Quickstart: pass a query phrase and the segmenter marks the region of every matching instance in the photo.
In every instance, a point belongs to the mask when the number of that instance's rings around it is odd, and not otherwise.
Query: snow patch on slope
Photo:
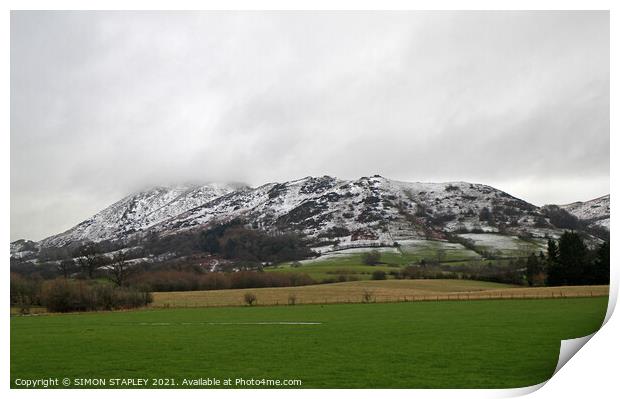
[[[128,196],[67,231],[58,235],[47,238],[41,241],[41,246],[62,246],[72,242],[85,240],[98,241],[122,238],[136,232],[144,230],[162,221],[176,216],[192,208],[237,189],[236,185],[211,183],[206,185],[195,185],[191,184],[166,187],[157,187]]]
[[[581,202],[577,202],[561,206],[561,207],[581,220],[588,222],[591,224],[606,228],[609,230],[610,226],[610,195],[606,195],[589,201]]]

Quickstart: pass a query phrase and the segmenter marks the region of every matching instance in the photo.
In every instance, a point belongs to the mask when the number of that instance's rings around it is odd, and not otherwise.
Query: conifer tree
[[[561,285],[561,272],[559,268],[558,261],[558,249],[555,240],[549,238],[547,245],[547,259],[546,263],[547,275],[547,285]]]
[[[610,280],[610,248],[608,242],[604,242],[597,251],[597,255],[595,260],[593,264],[592,273],[592,283],[597,285],[602,284],[609,284]]]
[[[578,233],[571,231],[563,234],[560,238],[558,248],[559,252],[558,257],[558,263],[561,269],[561,284],[575,285],[587,283],[588,276],[586,272],[589,267],[588,250]]]
[[[536,253],[531,253],[527,260],[526,265],[526,275],[527,281],[530,286],[534,285],[536,277],[540,274],[542,270],[541,265],[539,258],[534,254]]]

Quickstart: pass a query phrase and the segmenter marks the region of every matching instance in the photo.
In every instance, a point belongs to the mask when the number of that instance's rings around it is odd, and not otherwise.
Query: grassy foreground
[[[154,307],[194,307],[217,306],[244,306],[244,293],[250,292],[257,296],[258,305],[284,305],[288,303],[289,297],[293,295],[297,304],[358,303],[364,301],[364,293],[369,293],[371,302],[394,302],[450,300],[505,299],[608,296],[609,286],[584,286],[538,287],[533,288],[481,281],[446,279],[422,279],[418,280],[374,280],[292,287],[174,292],[153,292]]]
[[[173,378],[177,388],[184,388],[183,379],[202,378],[241,378],[300,379],[303,387],[358,388],[366,387],[441,388],[503,388],[529,386],[547,380],[555,369],[561,340],[587,335],[598,329],[605,315],[607,297],[590,298],[458,301],[290,306],[177,309],[22,317],[11,317],[11,385],[15,387],[15,378]]]

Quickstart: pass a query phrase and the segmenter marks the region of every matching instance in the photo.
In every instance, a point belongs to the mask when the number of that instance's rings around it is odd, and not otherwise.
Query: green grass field
[[[315,259],[303,261],[300,267],[293,268],[291,262],[287,262],[271,267],[264,268],[269,272],[289,272],[294,271],[306,273],[317,281],[330,280],[336,280],[341,276],[353,277],[358,280],[370,280],[373,271],[380,270],[388,273],[411,264],[418,264],[421,260],[432,261],[437,261],[445,265],[457,266],[473,262],[484,264],[498,264],[506,260],[484,260],[480,254],[457,243],[451,243],[446,241],[424,240],[411,240],[403,242],[399,248],[389,247],[375,248],[381,252],[381,263],[375,266],[370,266],[363,263],[362,256],[364,252],[370,252],[373,248],[339,251],[325,254]],[[533,241],[525,241],[517,237],[504,236],[496,234],[469,234],[465,236],[476,242],[477,248],[481,251],[493,252],[497,255],[510,257],[525,256],[532,252],[536,253],[542,249],[541,244]]]
[[[539,238],[524,239],[514,236],[510,236],[494,233],[486,233],[482,234],[460,234],[460,237],[466,238],[473,242],[478,252],[483,251],[493,253],[502,256],[527,256],[532,252],[537,253],[542,250],[546,251],[546,240]]]
[[[555,369],[561,340],[587,335],[598,329],[605,315],[607,297],[566,299],[453,301],[379,304],[359,304],[177,309],[19,317],[11,317],[11,383],[14,388],[16,378],[66,377],[71,378],[174,378],[178,385],[185,378],[239,378],[302,379],[302,387],[359,388],[503,388],[529,386],[547,380]],[[282,322],[312,322],[321,324],[271,324]]]

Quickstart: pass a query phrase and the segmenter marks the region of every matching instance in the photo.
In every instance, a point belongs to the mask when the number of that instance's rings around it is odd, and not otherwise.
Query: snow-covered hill
[[[166,187],[156,187],[149,190],[133,194],[126,197],[65,232],[45,239],[40,242],[42,247],[54,246],[58,247],[66,245],[72,242],[89,240],[95,242],[105,240],[122,239],[134,233],[145,230],[152,226],[227,193],[243,188],[238,185],[230,184],[213,184],[197,185],[189,184]]]
[[[36,255],[39,250],[39,244],[35,242],[27,240],[21,239],[10,243],[10,253],[12,258],[17,259],[25,259],[36,256]]]
[[[606,195],[589,201],[581,202],[577,202],[560,206],[564,209],[589,225],[599,226],[608,229],[610,228],[610,195]]]
[[[81,241],[122,240],[148,233],[167,235],[208,226],[238,218],[243,220],[253,228],[271,231],[296,231],[325,242],[337,241],[342,245],[362,245],[366,243],[392,244],[396,241],[423,239],[443,239],[452,233],[472,233],[493,232],[512,235],[527,235],[535,237],[556,236],[561,231],[549,223],[542,209],[489,186],[462,182],[438,183],[414,183],[391,180],[380,176],[365,177],[355,180],[344,180],[328,176],[305,178],[282,183],[269,183],[256,188],[228,184],[184,185],[155,188],[128,196],[66,232],[47,238],[37,244],[41,247],[58,247]],[[609,195],[589,202],[566,205],[565,209],[583,218],[604,225],[609,226]]]
[[[501,228],[524,229],[533,228],[536,218],[541,216],[536,207],[489,186],[461,182],[449,183],[409,183],[390,180],[379,176],[365,177],[351,181],[326,176],[316,178],[310,177],[283,183],[270,183],[254,189],[245,188],[239,189],[226,185],[161,187],[128,196],[66,232],[43,240],[41,246],[62,246],[74,241],[88,240],[95,241],[123,238],[140,231],[152,231],[167,234],[243,217],[252,227],[270,230],[296,230],[314,237],[337,237],[342,241],[377,240],[394,240],[408,238],[441,238],[449,231],[476,229],[494,232]]]
[[[444,238],[446,232],[474,229],[496,231],[511,224],[514,229],[533,228],[536,218],[541,216],[535,206],[488,186],[461,182],[447,183],[410,183],[391,180],[378,176],[349,181],[325,176],[317,178],[311,177],[283,183],[270,183],[252,190],[232,192],[153,226],[153,230],[161,232],[182,230],[241,217],[248,221],[253,227],[269,230],[296,230],[313,237],[337,238],[342,242],[369,240],[390,242],[402,239],[429,238]],[[488,219],[480,220],[480,214],[489,211]]]

